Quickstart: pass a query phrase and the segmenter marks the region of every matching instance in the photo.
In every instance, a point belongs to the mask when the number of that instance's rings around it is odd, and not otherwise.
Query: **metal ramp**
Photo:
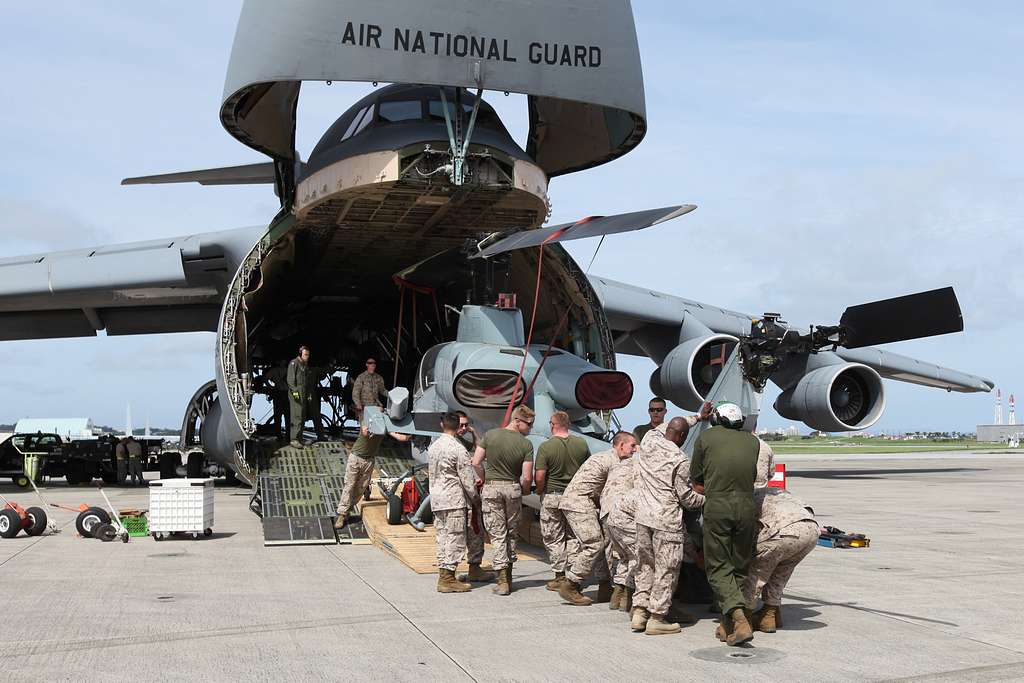
[[[333,524],[344,478],[347,451],[342,441],[332,442],[320,442],[301,448],[266,443],[261,454],[257,489],[254,501],[263,517],[264,545],[334,544],[339,543],[370,543],[360,520],[351,520],[340,535],[336,535]]]

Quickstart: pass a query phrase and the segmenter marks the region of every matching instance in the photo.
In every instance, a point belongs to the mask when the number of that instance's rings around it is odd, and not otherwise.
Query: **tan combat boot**
[[[559,588],[558,592],[560,597],[564,600],[574,605],[580,606],[584,606],[592,604],[592,599],[581,594],[579,590],[579,584],[567,578],[566,578]]]
[[[769,605],[765,604],[761,609],[754,613],[752,620],[752,625],[754,630],[766,633],[775,633],[777,628],[781,626],[780,610],[778,606]]]
[[[492,581],[495,577],[495,572],[493,571],[482,569],[480,563],[469,564],[469,571],[462,580],[475,583]]]
[[[679,623],[672,622],[668,622],[665,615],[660,615],[652,614],[647,622],[645,630],[645,635],[657,635],[678,633],[682,630]]]
[[[619,610],[625,598],[625,588],[618,584],[614,584],[609,602],[609,610]]]
[[[557,592],[562,584],[565,580],[565,572],[555,572],[554,578],[546,584],[546,589],[549,591]]]
[[[334,530],[343,530],[347,523],[347,515],[338,515],[334,523]]]
[[[456,578],[454,571],[443,568],[439,570],[439,575],[437,585],[437,592],[442,593],[459,593],[471,590],[470,584],[459,582]]]
[[[511,591],[511,582],[510,580],[511,568],[505,568],[497,571],[497,578],[495,586],[492,588],[492,592],[498,595],[505,596],[509,595]]]
[[[635,589],[633,588],[625,587],[623,597],[619,609],[624,612],[630,613],[632,609],[632,602]]]
[[[650,615],[646,609],[641,607],[635,607],[632,612],[631,619],[631,630],[635,632],[640,632],[645,631]]]
[[[601,603],[609,602],[611,599],[613,591],[612,583],[609,581],[601,581],[599,583],[597,595],[594,602]]]
[[[743,609],[741,608],[735,608],[730,615],[733,627],[726,640],[727,644],[731,646],[735,646],[752,640],[753,634],[750,624]]]

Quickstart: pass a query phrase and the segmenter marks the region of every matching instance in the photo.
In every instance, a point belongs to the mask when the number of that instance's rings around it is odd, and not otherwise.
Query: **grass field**
[[[941,451],[967,451],[971,450],[1000,451],[1008,450],[1001,444],[979,443],[974,440],[924,440],[895,441],[880,438],[858,437],[841,438],[818,437],[810,439],[789,438],[784,441],[769,441],[776,454],[790,454],[811,453],[834,454],[855,453],[866,454],[907,453]]]

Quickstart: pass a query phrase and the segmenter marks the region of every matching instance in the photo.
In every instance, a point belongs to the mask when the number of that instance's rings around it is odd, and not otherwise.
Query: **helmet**
[[[738,405],[732,402],[726,401],[721,401],[716,404],[713,409],[711,415],[711,424],[734,429],[739,429],[744,424],[744,416],[742,411]]]

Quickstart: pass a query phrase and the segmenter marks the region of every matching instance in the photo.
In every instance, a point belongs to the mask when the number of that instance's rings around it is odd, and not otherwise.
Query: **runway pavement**
[[[654,637],[629,632],[627,617],[602,605],[571,607],[543,588],[549,570],[543,562],[520,562],[514,569],[515,591],[509,598],[492,595],[488,586],[454,596],[435,593],[433,576],[418,576],[374,547],[262,547],[259,519],[247,510],[248,489],[217,487],[215,536],[197,541],[134,539],[128,545],[77,538],[71,513],[54,511],[63,531],[55,537],[0,539],[0,578],[3,582],[5,627],[0,634],[0,664],[7,680],[416,680],[870,680],[924,677],[916,680],[1024,680],[1024,619],[1019,611],[1024,584],[1024,530],[1024,456],[944,453],[890,456],[787,456],[790,490],[815,508],[821,523],[868,534],[872,547],[862,550],[816,549],[794,573],[783,610],[786,628],[773,635],[757,634],[751,648],[727,648],[714,639],[712,614],[677,635]],[[102,502],[93,490],[54,484],[46,493],[56,503]],[[147,506],[145,489],[109,488],[116,506]],[[33,499],[6,483],[0,490],[27,506]]]

